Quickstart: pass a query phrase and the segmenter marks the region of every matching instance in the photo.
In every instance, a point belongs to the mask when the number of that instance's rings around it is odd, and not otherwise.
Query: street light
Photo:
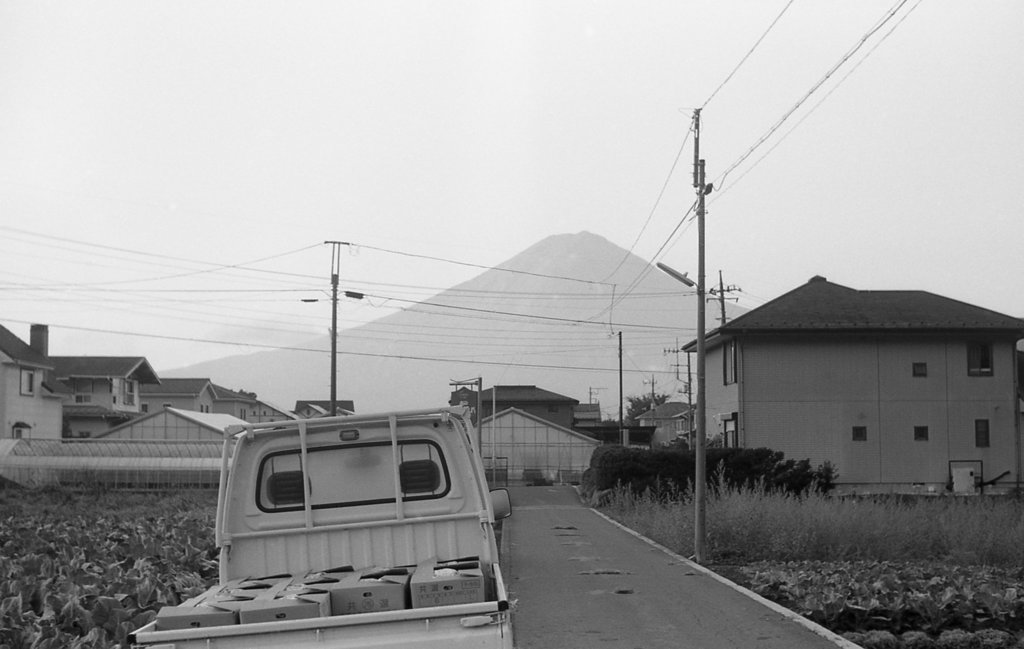
[[[705,375],[706,359],[705,336],[705,301],[703,285],[703,259],[701,259],[698,282],[689,279],[686,273],[681,273],[660,262],[656,264],[658,268],[674,279],[692,288],[696,288],[698,302],[697,307],[697,392],[695,446],[694,510],[694,556],[697,563],[703,563],[706,549],[706,410]]]
[[[330,416],[337,416],[337,319],[338,297],[338,273],[332,273],[332,293],[331,297],[332,307],[331,348],[331,357],[330,406]],[[361,300],[365,297],[363,293],[345,290],[344,296],[351,299]],[[322,301],[316,298],[304,298],[300,300],[305,303],[314,303]]]

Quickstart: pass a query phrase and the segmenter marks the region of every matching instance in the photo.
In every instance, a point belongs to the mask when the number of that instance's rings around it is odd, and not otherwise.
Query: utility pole
[[[619,372],[619,424],[620,440],[623,447],[629,447],[628,433],[624,427],[623,396],[623,381],[622,358],[622,332],[618,331],[618,350]]]
[[[697,195],[698,249],[697,310],[697,421],[695,451],[694,520],[694,551],[695,561],[699,564],[704,563],[706,552],[706,387],[705,295],[706,289],[705,264],[705,195],[711,190],[705,183],[705,161],[699,156],[700,134],[700,109],[695,109],[693,118],[694,138],[694,177],[693,182]]]
[[[594,401],[595,393],[596,393],[607,388],[602,387],[588,387],[588,403],[593,405]]]
[[[652,411],[655,407],[655,376],[653,373],[650,380],[651,388],[651,403],[650,407]],[[644,379],[643,383],[647,383],[648,381]]]
[[[337,321],[338,299],[338,290],[340,263],[340,245],[349,245],[339,241],[327,241],[323,243],[332,245],[332,261],[331,278],[332,296],[331,354],[330,413],[332,417],[337,415]]]
[[[679,362],[679,353],[683,351],[679,346],[678,337],[675,342],[675,346],[676,347],[662,350],[664,355],[673,354],[675,355],[675,362],[671,364],[675,371],[675,377],[676,381],[680,381],[680,375],[679,370],[681,366]]]
[[[710,290],[710,294],[713,295],[717,294],[720,305],[720,325],[724,327],[727,318],[725,308],[725,303],[726,299],[725,294],[741,290],[738,286],[733,285],[725,286],[722,277],[722,271],[719,269],[719,285],[717,289],[713,288]],[[729,298],[728,299],[734,300],[737,298]]]

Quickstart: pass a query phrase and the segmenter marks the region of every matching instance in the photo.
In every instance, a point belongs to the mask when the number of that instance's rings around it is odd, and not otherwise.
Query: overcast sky
[[[329,306],[299,300],[325,296],[331,265],[330,239],[351,242],[341,256],[341,287],[411,300],[426,297],[502,262],[549,235],[590,231],[643,258],[697,273],[697,229],[686,214],[692,203],[693,109],[702,108],[701,154],[717,190],[708,197],[707,272],[741,288],[739,305],[753,308],[819,275],[857,289],[923,289],[1017,316],[1024,316],[1021,216],[1024,209],[1024,2],[1008,0],[974,3],[937,0],[545,2],[202,2],[0,2],[0,322],[26,339],[31,321],[51,324],[51,354],[144,354],[158,370],[256,349],[248,346],[179,341],[175,338],[281,345],[327,333]],[[401,303],[376,299],[342,305],[341,328],[388,314]]]

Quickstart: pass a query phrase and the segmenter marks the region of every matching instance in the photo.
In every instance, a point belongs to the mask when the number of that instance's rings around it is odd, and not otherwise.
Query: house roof
[[[498,385],[482,391],[481,400],[489,404],[492,400],[492,391],[496,391],[497,401],[503,403],[511,402],[522,403],[538,402],[540,403],[561,402],[579,405],[578,400],[530,385]]]
[[[158,384],[142,384],[140,387],[140,394],[145,395],[163,395],[167,396],[176,395],[183,395],[192,396],[201,394],[203,390],[212,385],[210,379],[206,378],[162,378]]]
[[[666,402],[655,407],[639,415],[638,419],[668,419],[676,417],[688,411],[688,406],[680,402]]]
[[[982,331],[1013,334],[1024,337],[1024,320],[924,291],[916,290],[858,290],[835,284],[820,276],[815,276],[806,283],[761,306],[735,318],[710,334],[721,336],[740,333],[825,332],[917,332]],[[685,347],[689,350],[696,343],[692,342]]]
[[[34,349],[5,327],[0,324],[0,351],[7,355],[13,360],[25,364],[45,368],[49,368],[53,367],[52,362],[45,356]]]
[[[214,398],[220,400],[230,400],[250,402],[255,402],[258,400],[254,394],[231,390],[215,384],[212,384]]]
[[[132,377],[144,384],[149,383],[159,383],[160,381],[152,367],[144,357],[71,356],[51,356],[50,360],[54,363],[56,377],[61,380],[69,378],[89,378]]]

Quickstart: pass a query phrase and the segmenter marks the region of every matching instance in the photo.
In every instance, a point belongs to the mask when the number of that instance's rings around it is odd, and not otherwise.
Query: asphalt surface
[[[779,611],[710,575],[706,570],[654,546],[610,522],[582,504],[571,487],[523,487],[510,489],[514,514],[503,523],[503,560],[514,605],[514,633],[518,649],[642,649],[681,648],[722,649],[832,649],[856,646],[819,634]]]

